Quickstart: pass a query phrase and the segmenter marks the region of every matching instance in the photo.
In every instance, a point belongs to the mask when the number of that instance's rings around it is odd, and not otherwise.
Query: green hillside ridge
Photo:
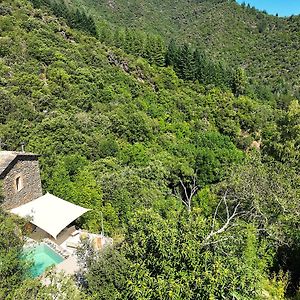
[[[22,223],[0,211],[0,299],[52,299],[58,295],[67,299],[215,299],[279,299],[296,295],[299,281],[299,194],[300,188],[299,165],[299,135],[300,105],[297,100],[289,96],[283,96],[271,103],[241,93],[237,96],[226,87],[179,79],[172,67],[157,66],[157,53],[149,52],[147,60],[127,53],[95,38],[85,26],[69,27],[66,20],[57,17],[47,8],[34,9],[27,0],[7,0],[0,3],[0,138],[6,149],[15,150],[25,141],[26,150],[41,154],[40,160],[43,189],[74,203],[92,210],[78,220],[78,226],[96,233],[101,231],[101,213],[103,213],[105,233],[115,238],[115,246],[100,254],[82,248],[85,261],[78,278],[62,278],[59,285],[42,286],[41,282],[26,278],[26,267],[20,259],[22,244],[21,233]],[[11,239],[15,243],[8,248]]]
[[[83,0],[68,0],[69,5],[84,8],[97,20],[99,27],[106,31],[121,27],[126,28],[134,28],[154,34],[160,34],[168,42],[172,37],[180,43],[186,42],[201,47],[212,57],[222,60],[235,67],[239,66],[245,68],[251,77],[258,82],[272,86],[274,91],[280,92],[286,88],[293,90],[299,96],[300,76],[299,56],[300,40],[300,16],[294,16],[287,18],[280,18],[263,13],[247,6],[243,7],[233,1],[158,1],[151,0],[145,1],[139,1],[107,0],[103,1]]]

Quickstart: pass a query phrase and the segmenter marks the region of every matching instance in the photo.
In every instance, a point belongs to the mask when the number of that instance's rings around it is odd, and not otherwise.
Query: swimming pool
[[[36,246],[28,248],[24,250],[24,256],[26,260],[29,260],[33,262],[33,266],[30,269],[30,273],[31,277],[37,277],[43,273],[46,269],[47,267],[58,264],[64,260],[64,258],[62,257],[48,246],[47,245],[42,243]]]

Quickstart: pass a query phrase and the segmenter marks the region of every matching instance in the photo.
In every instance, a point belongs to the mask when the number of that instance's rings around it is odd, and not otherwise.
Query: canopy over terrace
[[[49,193],[47,193],[37,199],[25,204],[11,210],[11,212],[20,216],[24,218],[29,218],[31,223],[37,226],[48,233],[56,239],[57,235],[66,227],[75,220],[89,210],[59,198]]]

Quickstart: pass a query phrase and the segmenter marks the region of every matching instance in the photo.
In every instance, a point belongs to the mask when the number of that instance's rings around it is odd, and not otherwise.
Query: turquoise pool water
[[[33,277],[37,277],[43,273],[46,269],[47,267],[58,264],[64,260],[64,258],[63,258],[53,250],[45,244],[41,244],[35,247],[31,247],[25,250],[24,251],[24,256],[26,260],[29,260],[33,262],[33,265],[30,270],[30,275]]]

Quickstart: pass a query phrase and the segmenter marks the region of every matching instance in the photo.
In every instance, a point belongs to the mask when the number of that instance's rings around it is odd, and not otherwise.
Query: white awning
[[[59,198],[51,194],[47,193],[39,198],[11,210],[11,212],[20,216],[24,218],[29,218],[31,223],[37,226],[42,229],[48,233],[56,239],[57,236],[64,228],[89,210]]]

